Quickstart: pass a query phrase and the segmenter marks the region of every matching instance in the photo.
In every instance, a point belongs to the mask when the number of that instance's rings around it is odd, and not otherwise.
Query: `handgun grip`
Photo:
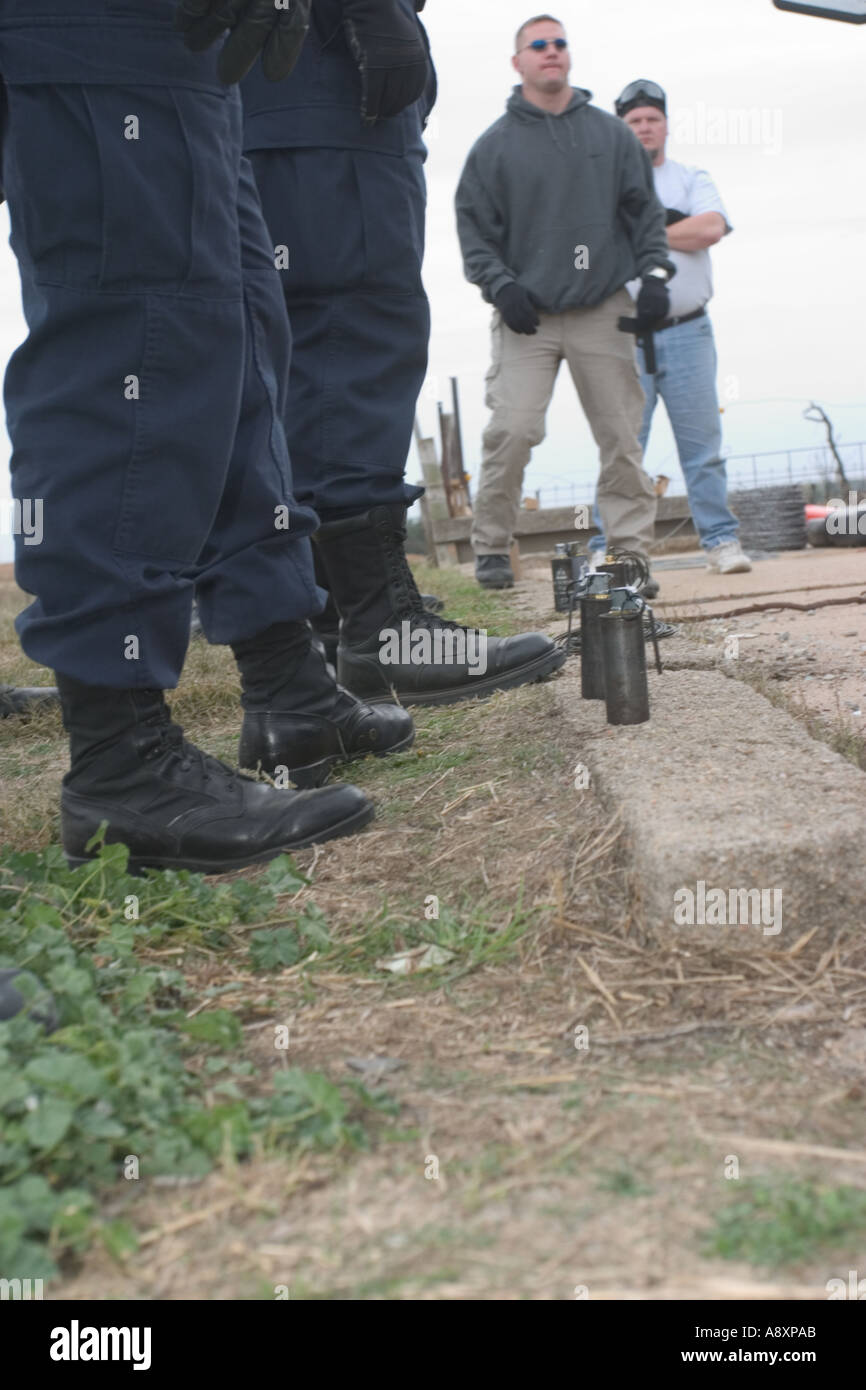
[[[636,334],[637,342],[643,347],[646,372],[653,376],[657,370],[657,362],[654,345],[654,340],[652,331],[641,325],[639,319],[620,316],[618,320],[618,330]]]

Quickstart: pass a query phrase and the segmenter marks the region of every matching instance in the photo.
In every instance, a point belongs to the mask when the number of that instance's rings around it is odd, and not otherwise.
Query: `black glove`
[[[666,227],[686,219],[688,215],[674,208],[665,208],[666,218]]]
[[[527,290],[516,282],[508,282],[494,297],[494,302],[507,326],[516,333],[531,335],[536,333],[540,321],[533,298]]]
[[[179,0],[175,14],[175,29],[184,33],[186,46],[195,52],[203,51],[219,39],[226,29],[231,31],[218,59],[218,74],[221,82],[230,85],[242,80],[261,52],[264,76],[273,82],[287,77],[294,67],[307,33],[312,0],[291,0],[290,9],[276,8],[273,0]]]
[[[655,324],[669,316],[670,308],[670,298],[666,283],[656,276],[645,276],[642,281],[636,304],[638,321],[642,326],[650,328]]]
[[[362,82],[361,117],[366,124],[373,124],[379,119],[397,115],[424,95],[428,75],[428,57],[418,23],[408,17],[395,0],[343,0],[344,26],[349,46],[360,70]]]

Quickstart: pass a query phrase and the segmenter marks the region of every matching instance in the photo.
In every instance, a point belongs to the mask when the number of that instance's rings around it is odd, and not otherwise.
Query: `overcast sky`
[[[823,444],[823,429],[801,419],[810,398],[825,404],[843,441],[866,440],[866,296],[863,265],[866,242],[866,28],[776,11],[769,0],[624,0],[551,6],[569,30],[573,84],[591,89],[594,103],[609,111],[617,92],[634,77],[652,77],[667,90],[672,133],[668,156],[709,170],[723,197],[735,232],[713,251],[716,297],[712,306],[727,449],[733,453]],[[425,278],[433,313],[430,374],[418,409],[426,430],[435,425],[435,404],[453,374],[459,377],[467,467],[475,474],[484,422],[483,379],[488,363],[490,310],[464,278],[454,226],[453,195],[466,153],[476,137],[500,115],[514,78],[509,62],[515,29],[535,8],[519,0],[429,0],[424,13],[439,74],[440,100],[429,130],[429,205]],[[547,441],[535,451],[526,480],[528,490],[570,483],[590,487],[597,469],[596,451],[564,367],[549,416]],[[0,250],[0,356],[4,361],[24,335],[17,276],[4,209]],[[678,473],[667,424],[659,411],[646,459],[650,472]],[[8,496],[7,451],[0,463],[0,498]],[[10,558],[11,542],[0,533],[0,559]]]

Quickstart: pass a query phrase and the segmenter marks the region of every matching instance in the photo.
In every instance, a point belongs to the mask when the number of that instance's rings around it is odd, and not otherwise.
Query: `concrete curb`
[[[822,743],[811,739],[796,719],[774,706],[745,683],[714,670],[668,669],[660,676],[650,671],[651,721],[635,727],[608,727],[603,702],[581,700],[578,661],[573,661],[557,682],[569,759],[588,768],[592,787],[609,811],[619,810],[624,824],[630,872],[642,909],[640,916],[650,930],[674,934],[687,947],[735,947],[734,934],[745,946],[788,950],[813,925],[822,951],[838,932],[866,928],[866,775]],[[701,886],[723,891],[726,915],[733,914],[732,890],[764,890],[764,899],[750,898],[744,925],[722,925],[714,920],[723,913],[706,899],[703,923],[676,924],[675,913],[688,914],[689,902],[677,890],[688,889],[694,896],[694,915],[701,916]]]

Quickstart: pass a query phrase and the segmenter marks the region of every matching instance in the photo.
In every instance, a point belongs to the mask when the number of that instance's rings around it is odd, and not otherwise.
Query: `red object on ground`
[[[805,504],[804,508],[806,520],[818,519],[822,519],[828,516],[833,509],[826,505],[814,504]]]

